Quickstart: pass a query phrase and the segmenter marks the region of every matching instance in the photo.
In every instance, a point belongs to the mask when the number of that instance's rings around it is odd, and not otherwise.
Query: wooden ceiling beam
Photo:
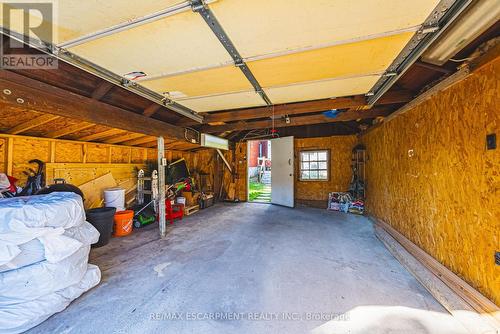
[[[85,141],[93,141],[115,135],[126,132],[125,130],[117,129],[110,129],[108,130],[92,134],[77,138],[76,140]]]
[[[22,133],[36,127],[47,123],[59,118],[59,116],[55,115],[47,114],[45,114],[18,125],[6,131],[7,134],[13,134],[13,135]]]
[[[452,73],[453,71],[443,67],[421,61],[416,61],[414,64],[419,67],[431,70],[435,72],[438,72],[448,74]]]
[[[147,108],[143,111],[143,115],[147,117],[151,117],[153,115],[162,108],[162,106],[156,103],[153,103]]]
[[[77,132],[91,127],[95,125],[96,124],[85,122],[81,122],[68,127],[63,128],[43,135],[44,137],[53,138],[59,138],[69,134]]]
[[[333,109],[348,109],[352,108],[365,107],[367,102],[364,94],[351,97],[341,97],[333,99],[326,99],[302,102],[275,105],[272,107],[261,107],[241,109],[236,109],[227,111],[211,113],[204,113],[205,116],[204,123],[225,122],[247,120],[270,117],[274,113],[275,116],[295,115],[325,111]],[[411,92],[404,90],[397,91],[389,91],[378,101],[377,105],[383,105],[401,103],[405,103],[411,100],[414,96]]]
[[[139,133],[147,135],[160,136],[180,139],[184,140],[184,128],[146,117],[124,109],[101,102],[85,96],[79,95],[51,85],[41,82],[7,70],[0,70],[0,91],[8,89],[13,93],[9,95],[1,94],[0,98],[5,102],[17,108],[27,109],[97,124]]]
[[[93,92],[91,96],[93,98],[91,99],[99,100],[105,96],[114,86],[113,84],[107,81],[103,81]]]
[[[380,116],[385,117],[390,113],[390,109],[380,107],[367,110],[359,110],[361,111],[351,110],[341,113],[335,118],[331,118],[321,114],[291,117],[288,124],[284,118],[275,119],[274,124],[275,128],[325,123],[342,122],[363,119],[375,118]],[[262,121],[244,122],[243,121],[215,126],[205,125],[201,127],[201,132],[210,133],[229,131],[238,131],[258,129],[271,128],[273,124],[272,120],[260,120]]]

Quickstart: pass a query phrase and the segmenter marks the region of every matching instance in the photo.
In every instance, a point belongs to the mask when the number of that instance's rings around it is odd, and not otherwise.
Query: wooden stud
[[[7,146],[6,159],[7,165],[6,167],[7,175],[12,175],[13,173],[13,152],[14,142],[14,138],[11,137],[7,139]]]
[[[26,131],[54,120],[59,118],[59,116],[49,114],[45,114],[43,115],[38,117],[31,120],[18,125],[6,131],[6,133],[11,134],[19,134]]]
[[[53,163],[55,162],[56,147],[56,143],[55,141],[51,141],[50,146],[50,162]]]
[[[82,141],[92,141],[108,137],[126,132],[125,130],[117,129],[111,129],[105,131],[96,133],[78,138],[77,139],[77,140]]]
[[[87,162],[87,156],[88,148],[88,144],[86,143],[85,142],[82,146],[82,162],[85,163]]]

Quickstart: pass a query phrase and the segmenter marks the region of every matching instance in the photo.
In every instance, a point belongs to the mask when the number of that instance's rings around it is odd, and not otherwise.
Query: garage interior
[[[0,333],[159,333],[500,333],[500,157],[495,139],[500,127],[500,4],[493,0],[350,1],[340,0],[209,0],[32,1],[33,11],[24,2],[2,1],[0,98]],[[41,65],[22,62],[34,59],[45,62]]]

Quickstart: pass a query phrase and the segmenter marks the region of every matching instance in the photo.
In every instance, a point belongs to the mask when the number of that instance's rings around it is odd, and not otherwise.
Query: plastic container
[[[114,220],[114,236],[120,237],[125,236],[126,236],[132,233],[133,223],[134,211],[132,210],[123,210],[125,211],[120,211],[115,213]]]
[[[102,207],[102,208],[89,209],[86,213],[87,220],[98,230],[100,234],[98,242],[91,246],[95,248],[100,247],[106,245],[109,241],[112,233],[113,223],[114,217],[116,212],[116,208],[112,207]]]
[[[105,207],[115,207],[117,212],[118,211],[124,211],[125,209],[125,189],[117,187],[113,188],[109,188],[104,190],[104,197]]]

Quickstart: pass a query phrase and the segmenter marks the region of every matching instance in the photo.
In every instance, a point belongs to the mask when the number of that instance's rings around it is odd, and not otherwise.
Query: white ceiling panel
[[[335,97],[348,96],[367,93],[380,77],[373,75],[353,78],[337,79],[313,82],[302,84],[297,84],[288,86],[269,88],[264,88],[264,90],[273,103],[276,104],[312,100]]]
[[[413,27],[422,24],[440,0],[423,0],[413,1],[391,0],[365,0],[361,1],[335,0],[222,0],[210,5],[215,15],[243,57],[252,57],[266,55],[272,53],[331,44],[336,42],[360,38]]]
[[[262,106],[266,105],[262,98],[258,94],[253,91],[246,92],[240,92],[236,93],[212,96],[175,101],[198,112],[203,112],[223,110],[250,107]]]
[[[65,0],[57,1],[54,2],[54,19],[56,34],[56,40],[51,41],[57,44],[71,40],[86,35],[94,33],[125,22],[131,22],[137,19],[166,9],[183,2],[182,0],[143,0],[139,1],[135,0]],[[11,30],[21,32],[22,20],[18,20],[19,26]],[[32,17],[35,18],[40,14],[36,11],[31,11]],[[36,20],[30,23],[36,27]],[[9,6],[15,9],[15,3]]]
[[[230,63],[232,59],[198,13],[190,11],[178,14],[150,23],[82,44],[69,49],[74,53],[110,70],[121,75],[134,71],[142,71],[151,77],[167,73],[180,72]]]

